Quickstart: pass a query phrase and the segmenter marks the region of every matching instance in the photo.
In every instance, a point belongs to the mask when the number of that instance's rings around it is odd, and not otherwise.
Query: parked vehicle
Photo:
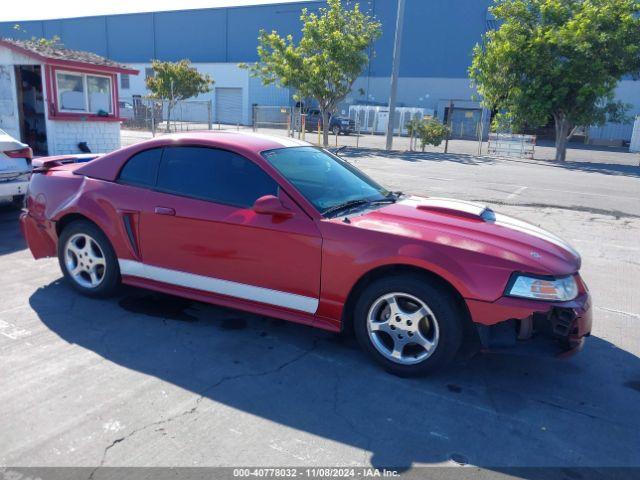
[[[158,137],[82,163],[69,163],[75,156],[46,158],[31,179],[26,211],[21,216],[22,229],[34,258],[57,256],[65,278],[80,293],[91,296],[111,295],[123,283],[340,332],[353,329],[363,349],[388,370],[398,375],[416,375],[434,371],[451,361],[467,336],[489,349],[539,339],[563,352],[579,350],[591,329],[591,306],[587,287],[579,275],[580,257],[570,246],[554,235],[532,225],[495,212],[481,204],[450,199],[410,196],[388,191],[352,165],[329,152],[298,140],[237,132],[196,132]]]
[[[355,121],[348,118],[335,115],[331,115],[329,123],[329,131],[335,135],[342,134],[348,135],[355,132]],[[311,109],[307,111],[305,123],[308,131],[318,130],[318,126],[322,129],[323,122],[322,115],[319,109]]]
[[[0,129],[0,199],[12,201],[17,207],[22,207],[29,182],[29,178],[31,173],[32,151],[30,147],[12,137],[4,131]]]
[[[124,101],[118,101],[120,117],[126,120],[130,120],[134,119],[135,115],[134,106],[130,102]]]

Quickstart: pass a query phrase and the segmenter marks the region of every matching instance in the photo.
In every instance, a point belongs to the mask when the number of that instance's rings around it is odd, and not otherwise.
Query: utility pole
[[[401,46],[404,14],[405,4],[405,0],[398,0],[394,48],[389,103],[389,107],[388,122],[386,136],[386,150],[391,150],[393,146],[393,138],[395,118],[395,113],[397,94],[397,88],[401,51]]]
[[[447,122],[448,131],[445,143],[444,153],[448,153],[449,140],[451,136],[452,131],[452,119],[454,104],[453,105],[453,100],[450,100],[447,112]]]

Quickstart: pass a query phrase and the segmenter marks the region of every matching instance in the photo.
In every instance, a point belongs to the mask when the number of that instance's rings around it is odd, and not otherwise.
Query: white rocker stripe
[[[210,277],[154,266],[131,260],[119,259],[120,272],[125,275],[148,279],[164,283],[238,298],[296,310],[312,314],[316,312],[319,303],[318,299],[246,284]]]

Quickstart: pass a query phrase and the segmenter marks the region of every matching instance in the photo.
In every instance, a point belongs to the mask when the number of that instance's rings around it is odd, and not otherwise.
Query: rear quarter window
[[[155,186],[157,176],[160,162],[162,155],[162,148],[157,148],[140,152],[132,156],[123,167],[118,178],[118,182],[129,185],[145,187],[151,187]]]

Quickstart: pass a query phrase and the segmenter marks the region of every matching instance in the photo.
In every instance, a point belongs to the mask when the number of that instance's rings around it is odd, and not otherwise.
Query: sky
[[[198,8],[206,8],[276,3],[288,3],[301,0],[130,0],[126,1],[122,0],[28,0],[24,1],[10,0],[1,0],[4,4],[0,10],[0,21],[19,21],[78,17],[111,14],[176,10]]]

